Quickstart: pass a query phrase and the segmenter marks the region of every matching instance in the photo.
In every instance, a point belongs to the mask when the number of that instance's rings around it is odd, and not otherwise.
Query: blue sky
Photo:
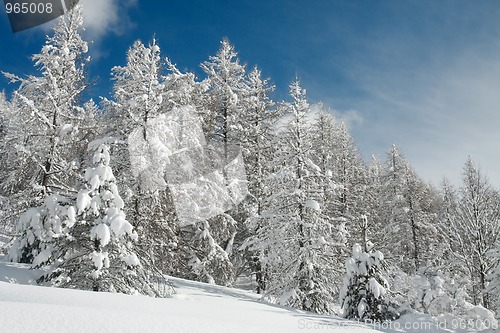
[[[286,99],[289,82],[298,76],[307,90],[311,102],[322,102],[348,121],[360,149],[366,158],[375,153],[383,158],[390,145],[395,143],[410,160],[422,178],[438,184],[444,174],[457,183],[466,158],[470,155],[488,175],[494,186],[500,187],[500,4],[497,0],[457,1],[408,1],[404,0],[354,1],[319,0],[299,1],[245,1],[207,1],[81,0],[87,9],[87,39],[94,41],[91,47],[92,60],[90,75],[99,78],[92,94],[107,95],[110,88],[109,73],[112,66],[124,64],[126,50],[136,38],[147,42],[155,34],[165,56],[170,57],[180,68],[192,71],[203,77],[198,64],[215,54],[223,37],[228,37],[235,46],[241,60],[251,67],[257,64],[277,87],[276,99]],[[28,56],[40,50],[49,27],[42,27],[15,34],[11,32],[4,10],[0,14],[0,70],[20,74],[34,71]],[[12,90],[5,79],[0,79],[0,89]]]

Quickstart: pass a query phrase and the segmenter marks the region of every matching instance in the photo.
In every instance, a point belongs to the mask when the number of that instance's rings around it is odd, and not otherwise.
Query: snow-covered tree
[[[325,214],[331,217],[340,230],[346,231],[341,237],[352,239],[356,237],[357,230],[355,221],[359,215],[367,213],[366,200],[366,169],[363,162],[345,123],[335,118],[331,112],[321,104],[316,106],[317,112],[314,124],[315,133],[313,150],[316,162],[324,176],[322,183],[323,198],[325,207]],[[347,255],[341,247],[338,259],[342,258],[342,263],[338,262],[338,266],[343,266],[343,257]]]
[[[388,293],[388,282],[384,275],[383,261],[384,259],[383,254],[379,251],[373,251],[372,244],[367,242],[364,247],[356,243],[353,247],[352,256],[346,262],[346,274],[340,294],[340,301],[344,317],[351,319],[370,321],[384,321],[397,319],[399,315],[394,307],[391,303]]]
[[[226,249],[219,245],[222,240],[215,238],[214,231],[210,229],[209,221],[203,221],[184,229],[190,236],[189,240],[188,265],[193,279],[211,284],[223,285],[228,286],[234,281],[233,270],[233,266],[230,260]],[[228,217],[230,223],[232,219]],[[219,228],[223,230],[227,228]],[[190,277],[188,274],[186,277]]]
[[[35,165],[36,176],[30,175],[30,179],[20,179],[24,187],[38,186],[41,191],[45,192],[55,189],[66,191],[73,185],[67,178],[74,169],[72,163],[73,159],[72,150],[78,142],[77,129],[82,118],[80,112],[81,95],[87,85],[84,73],[86,64],[89,59],[86,55],[88,48],[87,44],[81,37],[80,33],[83,23],[81,6],[77,5],[67,14],[61,17],[54,29],[54,34],[48,38],[40,53],[33,55],[33,61],[42,76],[30,76],[22,78],[12,74],[4,73],[12,82],[20,82],[20,87],[14,94],[24,122],[25,133],[18,133],[23,139],[16,148],[22,151],[25,158]],[[18,169],[12,172],[23,172]]]
[[[171,246],[177,243],[172,200],[163,177],[163,164],[168,157],[162,147],[170,143],[161,141],[169,136],[168,128],[161,128],[157,125],[164,122],[164,114],[181,105],[189,105],[191,93],[198,87],[194,84],[194,76],[180,73],[171,63],[167,62],[172,73],[167,78],[163,74],[165,63],[161,58],[161,50],[155,39],[147,45],[138,40],[127,51],[127,62],[125,66],[117,66],[112,69],[112,78],[115,82],[113,89],[114,99],[105,103],[111,114],[110,118],[112,133],[120,139],[120,144],[115,147],[113,163],[120,184],[125,194],[125,210],[132,224],[138,231],[141,236],[140,245],[137,249],[149,267],[167,271],[173,270]]]
[[[227,39],[223,39],[219,50],[215,56],[211,56],[208,61],[201,64],[202,68],[207,75],[207,83],[209,88],[207,92],[207,113],[203,115],[205,121],[206,131],[209,140],[213,140],[222,144],[224,148],[224,154],[226,155],[230,144],[239,144],[242,137],[242,122],[244,101],[244,97],[247,90],[247,86],[245,74],[245,65],[240,64],[237,53],[234,47]]]
[[[71,199],[57,194],[49,194],[40,206],[30,208],[20,216],[17,226],[18,237],[14,241],[9,251],[9,259],[14,262],[31,263],[33,267],[40,267],[54,262],[57,257],[55,245],[59,238],[65,236],[74,224],[74,210],[71,205]]]
[[[1,93],[0,91],[0,139],[4,137],[6,133],[6,116],[8,111],[9,105],[9,104],[6,98],[5,93],[3,90]]]
[[[233,153],[244,137],[242,130],[244,122],[244,98],[246,91],[245,66],[240,64],[233,46],[224,38],[217,54],[200,65],[207,75],[198,92],[204,92],[201,99],[195,95],[192,99],[203,120],[203,127],[209,146],[221,151],[221,156],[215,157],[222,161],[212,161],[208,163],[223,165],[222,174],[226,188],[230,185],[227,181],[228,175],[225,166],[230,164],[234,158]],[[230,284],[234,276],[233,265],[230,260],[233,256],[233,245],[236,234],[236,230],[241,228],[244,219],[238,216],[237,222],[234,218],[238,213],[228,211],[202,222],[189,232],[198,235],[199,247],[200,251],[193,251],[190,263],[200,262],[204,265],[189,265],[193,267],[205,267],[203,271],[218,271],[221,278],[213,281],[223,281],[223,284]],[[213,257],[213,253],[218,253],[221,248],[226,253]],[[224,273],[220,272],[221,268],[227,269]],[[214,265],[211,269],[206,265]],[[198,278],[205,274],[197,274]],[[207,254],[210,257],[202,257]],[[198,268],[196,272],[202,272]]]
[[[146,222],[141,215],[141,200],[146,191],[144,183],[148,181],[149,174],[143,170],[133,170],[132,162],[144,156],[129,156],[133,152],[129,149],[131,145],[149,145],[148,136],[148,124],[153,121],[160,113],[163,101],[163,93],[164,89],[163,78],[161,74],[162,65],[160,50],[154,38],[148,47],[138,40],[130,47],[127,53],[127,62],[125,66],[115,66],[112,70],[112,78],[115,82],[113,87],[114,97],[113,101],[106,100],[105,103],[111,114],[111,122],[114,134],[122,139],[122,144],[117,154],[119,158],[114,162],[118,174],[123,175],[122,185],[127,187],[126,190],[132,192],[129,215],[134,225],[138,226]],[[145,151],[149,147],[143,147]]]
[[[380,178],[382,188],[380,194],[377,218],[380,229],[374,230],[378,235],[377,244],[395,264],[401,268],[407,273],[416,273],[420,267],[431,264],[435,257],[442,240],[437,228],[438,208],[433,202],[437,202],[439,198],[434,188],[424,183],[418,176],[407,159],[402,156],[394,144],[389,153]]]
[[[11,82],[19,82],[20,86],[14,93],[12,100],[12,108],[18,111],[7,127],[6,144],[9,149],[6,153],[10,161],[2,186],[3,192],[11,197],[13,216],[29,207],[44,205],[52,194],[66,196],[73,191],[77,178],[80,160],[78,154],[84,144],[82,138],[86,135],[78,130],[86,117],[82,105],[82,94],[87,86],[85,75],[85,67],[89,59],[86,55],[88,49],[87,44],[81,37],[80,33],[83,23],[81,6],[77,5],[68,13],[60,18],[54,29],[53,35],[48,37],[40,53],[36,54],[32,58],[40,75],[23,78],[12,74],[4,73]],[[18,239],[21,245],[32,246],[43,243],[45,239],[39,241],[35,240]],[[40,253],[43,249],[25,248],[22,253]],[[23,235],[32,234],[35,238],[39,233],[35,231],[18,230]],[[31,224],[20,224],[29,228],[36,227]],[[30,257],[22,256],[17,259]]]
[[[449,212],[446,216],[445,234],[453,257],[452,266],[455,267],[456,272],[460,272],[469,278],[469,294],[472,298],[472,302],[476,305],[480,304],[487,308],[491,306],[486,288],[488,284],[488,276],[494,268],[498,260],[488,254],[498,246],[500,235],[500,198],[498,192],[493,188],[484,175],[470,159],[465,164],[462,177],[462,185],[459,189],[456,202],[452,202],[453,198],[450,192],[447,208]]]
[[[143,137],[147,135],[146,126],[148,119],[152,119],[158,115],[162,105],[164,88],[163,79],[161,74],[163,63],[161,59],[160,48],[157,44],[154,38],[147,47],[139,39],[130,47],[127,53],[127,62],[125,66],[115,66],[112,70],[112,78],[115,82],[113,89],[114,90],[113,113],[115,125],[118,131],[123,135],[128,136],[132,130],[138,127],[142,130]]]
[[[395,299],[401,313],[423,313],[439,319],[436,321],[461,321],[465,323],[473,322],[476,330],[486,329],[497,325],[497,321],[494,313],[480,305],[473,305],[467,291],[469,282],[468,278],[460,275],[431,267],[427,267],[420,270],[415,274],[408,275],[400,270],[392,280],[392,290],[397,291]]]
[[[491,260],[493,260],[495,266],[487,277],[489,282],[486,292],[487,291],[492,299],[490,305],[492,309],[496,309],[496,313],[497,319],[500,315],[500,245],[497,245],[496,249],[492,250],[489,254]]]
[[[117,292],[129,294],[140,293],[154,296],[156,292],[150,283],[149,278],[134,250],[134,245],[139,238],[131,223],[127,221],[124,210],[124,202],[119,193],[117,184],[110,165],[109,146],[100,140],[94,143],[97,148],[93,157],[93,165],[85,170],[83,188],[78,191],[74,205],[69,208],[70,212],[69,217],[73,225],[67,233],[58,243],[59,261],[55,269],[48,277],[56,284],[65,287],[78,289],[98,291]]]
[[[332,265],[333,250],[338,244],[335,226],[331,222],[330,218],[323,213],[321,195],[321,169],[311,160],[312,137],[311,124],[308,118],[310,108],[303,90],[298,81],[289,85],[293,101],[288,106],[288,122],[282,129],[280,146],[281,150],[273,161],[275,168],[265,184],[267,200],[260,216],[253,222],[259,225],[255,235],[249,239],[250,248],[258,251],[265,275],[266,296],[281,304],[319,313],[327,313],[331,311],[330,306],[336,286],[332,282]]]
[[[206,81],[200,82],[196,81],[196,76],[190,72],[182,72],[167,57],[166,62],[168,73],[164,79],[165,91],[162,106],[162,111],[167,112],[175,108],[186,106],[191,106],[196,108],[198,116],[205,114],[204,109],[206,102],[205,92],[207,91],[209,83]]]
[[[10,224],[11,220],[12,219],[8,218],[9,212],[9,202],[8,197],[4,196],[4,192],[1,187],[1,186],[5,181],[6,176],[7,178],[7,172],[9,163],[8,156],[9,147],[6,143],[5,139],[7,131],[9,120],[10,106],[7,100],[4,92],[0,92],[0,222],[0,230],[2,230],[8,234],[12,231],[12,227]]]
[[[264,207],[265,195],[264,189],[266,180],[272,168],[271,160],[275,149],[273,145],[275,138],[275,125],[281,113],[281,108],[276,108],[274,101],[269,97],[275,87],[269,84],[269,79],[263,79],[260,71],[256,66],[248,75],[248,88],[243,101],[245,110],[243,131],[240,143],[242,149],[248,183],[248,189],[249,195],[240,207],[240,212],[247,216],[246,221],[252,221],[253,217],[261,215]],[[259,256],[247,251],[240,252],[240,269],[244,269],[245,265],[250,264],[250,269],[255,273],[257,285],[257,292],[260,293],[265,289],[262,266],[259,260]],[[240,226],[235,242],[235,247],[239,247],[243,242],[259,228],[259,224],[246,223]]]

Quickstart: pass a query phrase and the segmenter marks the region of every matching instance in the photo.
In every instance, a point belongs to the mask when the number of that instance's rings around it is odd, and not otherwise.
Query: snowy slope
[[[315,332],[326,331],[360,333],[378,332],[374,328],[388,333],[401,332],[464,332],[468,330],[443,329],[434,324],[429,316],[407,316],[388,326],[372,326],[345,320],[337,317],[317,315],[266,303],[259,300],[259,296],[247,291],[211,285],[174,278],[170,278],[177,292],[171,299],[158,299],[141,296],[131,296],[120,294],[101,293],[36,286],[35,281],[40,272],[29,270],[26,265],[5,262],[4,257],[0,255],[0,333],[34,332],[40,333],[53,332],[86,332],[137,332],[202,333],[247,332],[270,333]],[[494,330],[486,330],[482,332],[494,332]]]
[[[119,294],[99,293],[37,286],[33,285],[37,272],[28,270],[26,265],[7,263],[0,256],[0,332],[10,333],[20,332],[183,332],[221,333],[226,332],[264,332],[283,333],[311,331],[317,331],[319,326],[342,327],[349,332],[375,332],[369,328],[334,317],[316,315],[275,306],[258,301],[258,296],[245,291],[172,278],[172,282],[176,286],[177,294],[171,299],[157,299],[141,296],[130,296]]]

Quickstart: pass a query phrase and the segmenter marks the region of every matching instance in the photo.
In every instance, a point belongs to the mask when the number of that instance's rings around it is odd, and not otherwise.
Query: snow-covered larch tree
[[[488,277],[498,263],[498,259],[490,254],[498,247],[500,236],[500,197],[498,193],[491,185],[479,168],[470,159],[465,162],[462,177],[462,184],[458,191],[457,201],[449,205],[450,212],[447,216],[448,227],[446,233],[453,258],[453,266],[460,272],[469,279],[468,290],[474,304],[490,308],[490,297],[487,289],[488,283]]]
[[[39,190],[45,192],[56,189],[66,191],[73,185],[68,179],[68,175],[74,170],[71,163],[74,157],[71,153],[73,148],[78,142],[78,138],[71,134],[76,132],[81,118],[78,107],[80,102],[81,95],[87,85],[84,73],[86,64],[89,59],[86,55],[88,48],[87,43],[81,37],[80,33],[83,23],[81,6],[77,5],[68,13],[60,18],[54,29],[54,34],[48,38],[40,53],[33,55],[33,61],[42,76],[30,76],[25,79],[12,74],[3,73],[13,82],[19,82],[21,87],[13,94],[24,120],[26,133],[18,133],[24,137],[22,146],[16,148],[23,151],[26,159],[30,160],[37,166],[36,179],[21,180],[25,187],[38,186]]]
[[[171,269],[172,256],[166,252],[170,244],[176,244],[172,201],[163,178],[163,162],[167,159],[166,152],[157,147],[170,144],[160,140],[168,136],[169,128],[160,128],[158,124],[164,124],[164,114],[171,108],[189,103],[191,76],[182,74],[168,61],[172,74],[167,78],[162,74],[165,63],[161,57],[161,49],[154,38],[147,46],[138,40],[127,51],[127,61],[125,66],[117,66],[112,69],[112,78],[115,82],[113,87],[114,97],[112,101],[106,100],[105,104],[110,111],[113,135],[120,139],[113,152],[113,164],[116,171],[118,182],[124,192],[125,210],[132,224],[137,230],[141,238],[137,250],[146,261],[144,262],[148,267],[166,271]]]
[[[314,122],[314,144],[313,148],[315,162],[321,169],[322,178],[321,183],[322,198],[325,214],[329,216],[339,231],[344,231],[338,235],[346,240],[355,235],[357,230],[353,230],[356,218],[359,214],[366,213],[364,201],[365,177],[365,167],[345,123],[333,116],[332,112],[320,104],[315,106],[317,110]],[[348,248],[338,247],[337,263],[334,268],[342,271],[344,257],[348,255]]]
[[[272,156],[275,149],[272,144],[274,139],[275,125],[283,109],[275,107],[275,102],[269,97],[275,87],[269,84],[270,79],[263,79],[259,68],[255,67],[248,75],[248,90],[245,96],[245,125],[242,130],[244,134],[241,139],[241,144],[247,177],[249,194],[246,199],[241,210],[249,217],[246,224],[238,232],[235,246],[240,245],[260,227],[254,218],[261,215],[263,211],[265,198],[264,188],[265,180],[270,173]],[[251,270],[255,273],[257,285],[257,293],[265,291],[265,284],[262,269],[258,254],[239,252],[242,256],[242,266],[250,263]]]
[[[319,313],[329,313],[335,286],[331,283],[332,277],[331,260],[333,256],[333,249],[338,243],[335,227],[323,212],[322,201],[319,196],[321,192],[321,169],[312,160],[310,153],[312,146],[312,139],[311,125],[307,118],[310,111],[305,92],[297,81],[289,85],[293,101],[288,106],[287,124],[282,129],[280,146],[282,147],[273,161],[276,166],[266,182],[267,196],[265,207],[257,221],[259,227],[255,235],[249,239],[250,248],[258,251],[266,279],[266,296],[281,304]]]
[[[10,115],[11,107],[5,96],[5,92],[0,92],[0,171],[0,229],[9,234],[12,228],[9,222],[12,221],[8,218],[9,212],[9,201],[3,190],[1,185],[4,183],[7,176],[8,164],[9,166],[8,154],[9,148],[5,141],[9,121],[8,120]]]
[[[161,73],[162,67],[160,49],[154,38],[148,46],[138,40],[130,47],[127,53],[127,62],[125,66],[115,66],[112,70],[112,78],[115,82],[113,87],[114,97],[113,101],[106,100],[105,103],[110,110],[114,135],[121,138],[122,145],[118,148],[118,158],[114,161],[116,172],[120,177],[123,188],[132,194],[130,200],[128,212],[132,223],[137,227],[145,223],[145,217],[141,210],[146,207],[140,202],[148,195],[144,184],[148,179],[149,174],[140,168],[133,168],[133,163],[146,157],[144,156],[130,156],[130,146],[149,146],[148,135],[148,124],[155,121],[155,118],[159,115],[163,100],[164,83]],[[142,147],[147,151],[149,147]]]
[[[404,272],[413,274],[417,272],[419,268],[431,264],[435,258],[442,239],[437,229],[438,208],[431,202],[438,199],[437,191],[432,187],[424,183],[418,176],[407,159],[403,157],[394,144],[388,154],[387,161],[382,171],[382,189],[380,199],[378,222],[380,229],[373,231],[378,234],[377,244],[387,255],[398,260],[395,264],[399,266]],[[426,246],[422,245],[425,238]]]
[[[492,309],[496,309],[496,315],[498,319],[500,312],[500,244],[489,253],[490,259],[495,263],[490,273],[487,277],[489,282],[486,292],[490,294],[491,301],[490,305]]]
[[[6,133],[6,118],[9,107],[9,104],[5,95],[5,91],[1,91],[3,92],[0,92],[0,138],[4,137]],[[1,180],[1,175],[0,178]]]
[[[207,75],[207,83],[209,88],[207,92],[207,114],[203,115],[206,126],[206,132],[209,140],[213,140],[222,144],[226,155],[231,144],[239,144],[242,137],[241,133],[243,124],[242,123],[244,100],[244,96],[247,90],[245,65],[240,64],[237,53],[234,47],[227,39],[223,39],[219,50],[215,56],[211,56],[209,60],[201,64],[202,68]]]
[[[202,69],[207,74],[207,78],[201,85],[206,88],[198,91],[204,91],[203,98],[195,97],[194,103],[202,102],[196,107],[203,120],[203,129],[207,138],[208,146],[221,151],[221,156],[217,157],[220,161],[212,161],[212,163],[223,165],[222,174],[224,185],[227,189],[229,185],[226,165],[230,164],[233,152],[238,150],[237,146],[240,145],[243,113],[243,98],[245,91],[245,66],[239,63],[235,50],[228,40],[224,39],[218,52],[207,61],[201,64]],[[234,220],[236,215],[227,210],[219,214],[188,228],[187,232],[192,235],[196,235],[197,248],[193,251],[189,262],[197,279],[211,280],[205,272],[216,273],[211,277],[215,283],[227,285],[232,283],[234,276],[234,271],[232,261],[234,240],[243,219]]]

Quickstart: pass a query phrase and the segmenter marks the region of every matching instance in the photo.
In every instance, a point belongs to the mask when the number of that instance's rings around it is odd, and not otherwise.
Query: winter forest
[[[269,302],[322,314],[337,314],[353,320],[389,321],[410,312],[491,323],[500,317],[500,193],[471,159],[465,161],[459,185],[445,180],[436,186],[421,180],[398,146],[392,145],[382,157],[364,161],[346,124],[321,104],[312,104],[298,78],[289,85],[288,101],[273,101],[273,86],[257,67],[249,69],[239,58],[234,46],[224,38],[217,53],[200,65],[206,76],[202,79],[181,70],[162,53],[154,38],[130,45],[124,64],[111,68],[112,98],[90,96],[88,43],[81,38],[82,9],[77,5],[72,12],[60,19],[38,54],[31,57],[37,74],[3,73],[17,89],[9,96],[0,92],[0,233],[13,237],[6,252],[9,260],[43,268],[38,284],[77,289],[168,297],[176,290],[164,277],[169,276],[232,287],[249,280],[253,290]]]

